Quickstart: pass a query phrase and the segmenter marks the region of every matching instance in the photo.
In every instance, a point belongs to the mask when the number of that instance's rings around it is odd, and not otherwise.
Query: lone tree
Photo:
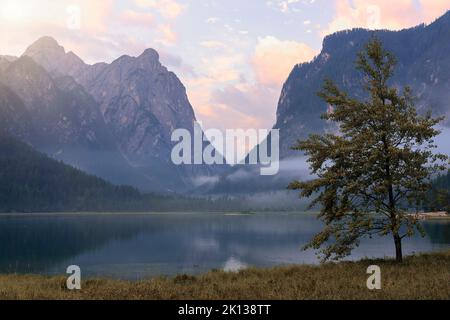
[[[423,201],[428,190],[433,173],[444,169],[445,155],[433,153],[434,145],[433,138],[440,133],[434,128],[442,119],[431,118],[431,113],[421,117],[416,111],[411,91],[407,86],[400,94],[396,87],[390,87],[388,81],[393,74],[396,62],[394,56],[385,50],[378,39],[374,38],[366,46],[365,50],[359,54],[356,65],[363,75],[363,88],[367,95],[366,102],[355,99],[339,89],[331,80],[325,81],[324,88],[319,94],[331,107],[333,111],[323,115],[323,119],[336,123],[339,128],[339,134],[311,135],[306,141],[299,141],[293,149],[303,151],[309,158],[310,169],[315,178],[309,181],[294,181],[289,185],[289,189],[300,190],[300,197],[315,197],[309,207],[321,206],[319,217],[325,224],[324,229],[303,249],[322,249],[323,260],[337,260],[349,255],[353,249],[359,245],[361,238],[366,237],[392,235],[395,245],[397,262],[402,262],[402,238],[413,236],[417,230],[423,235],[423,231],[414,216],[407,214],[409,210]]]

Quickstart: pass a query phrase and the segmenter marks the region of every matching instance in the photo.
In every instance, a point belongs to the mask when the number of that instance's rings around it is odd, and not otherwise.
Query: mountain
[[[115,186],[100,178],[88,175],[79,170],[52,159],[43,154],[36,151],[28,145],[13,138],[1,130],[0,133],[0,212],[42,212],[79,211],[142,210],[150,207],[150,203],[143,200],[141,193],[134,188],[123,186]]]
[[[149,183],[145,178],[140,176],[127,162],[117,149],[113,136],[109,133],[98,105],[92,97],[79,85],[71,78],[65,75],[55,79],[42,67],[28,57],[24,56],[4,62],[4,66],[0,72],[0,121],[7,132],[17,138],[30,144],[38,150],[92,174],[101,176],[115,183],[130,183],[142,187]]]
[[[188,100],[185,88],[175,74],[160,64],[158,52],[149,48],[137,57],[123,56],[109,64],[103,63],[88,65],[72,52],[68,52],[51,37],[42,37],[29,47],[20,58],[5,56],[0,57],[0,91],[4,92],[0,98],[0,119],[12,135],[30,144],[38,150],[85,171],[102,177],[114,183],[134,185],[144,191],[181,192],[197,187],[197,182],[220,171],[221,167],[197,166],[177,166],[172,163],[170,156],[172,148],[171,134],[174,129],[183,128],[193,133],[195,118],[194,111]]]
[[[188,100],[186,90],[174,73],[170,72],[160,64],[157,52],[149,48],[139,57],[123,56],[108,65],[91,70],[94,76],[89,76],[85,79],[75,76],[89,91],[99,104],[106,123],[114,136],[122,153],[134,167],[140,168],[145,173],[154,172],[152,177],[157,181],[165,181],[168,177],[173,182],[172,189],[184,184],[188,185],[190,176],[189,167],[179,167],[172,164],[170,155],[173,145],[171,138],[172,131],[179,128],[188,129],[192,134],[194,129],[193,124],[196,120],[193,109]],[[203,167],[199,174],[208,175],[208,167]]]
[[[43,36],[27,48],[23,56],[26,56],[30,57],[38,63],[53,76],[72,75],[76,73],[80,73],[88,67],[83,61],[72,52],[66,53],[64,48],[58,44],[56,40],[47,36]]]
[[[397,58],[398,64],[391,84],[395,86],[410,86],[417,97],[417,106],[421,112],[431,109],[434,116],[447,116],[447,126],[450,113],[450,54],[450,11],[430,25],[422,25],[412,28],[399,31],[354,29],[340,32],[328,36],[324,39],[322,52],[312,61],[295,66],[283,87],[277,110],[277,119],[274,128],[280,129],[281,144],[280,148],[282,158],[299,155],[299,153],[291,150],[297,139],[303,139],[313,133],[321,133],[335,129],[319,117],[327,111],[328,107],[316,94],[322,87],[323,81],[328,78],[334,80],[340,87],[356,97],[364,97],[361,88],[361,77],[359,72],[355,70],[355,62],[358,54],[373,35],[382,41],[385,48],[393,53]]]
[[[33,137],[39,145],[47,145],[49,152],[57,152],[65,144],[90,146],[94,147],[109,146],[113,140],[108,141],[106,130],[102,117],[93,101],[88,101],[82,93],[76,92],[76,87],[71,87],[64,82],[54,80],[43,68],[27,57],[21,57],[10,64],[1,74],[3,85],[14,91],[24,104],[35,126],[40,128],[39,135]]]

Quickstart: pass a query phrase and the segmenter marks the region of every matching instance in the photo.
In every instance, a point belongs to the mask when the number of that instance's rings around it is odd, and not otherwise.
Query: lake
[[[53,214],[31,215],[0,215],[0,273],[35,273],[51,275],[64,274],[68,265],[79,265],[85,277],[111,277],[132,280],[161,275],[173,275],[182,273],[197,274],[213,269],[237,270],[246,266],[269,267],[280,265],[305,263],[312,264],[319,263],[314,252],[300,250],[322,227],[314,214],[304,213],[279,213],[238,214],[201,213],[125,214]],[[422,222],[427,233],[427,238],[416,237],[404,240],[404,254],[450,249],[450,220],[435,220]],[[393,256],[394,250],[391,238],[385,237],[364,241],[349,259]]]

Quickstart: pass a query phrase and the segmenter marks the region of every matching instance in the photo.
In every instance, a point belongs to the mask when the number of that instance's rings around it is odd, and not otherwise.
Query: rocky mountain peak
[[[159,55],[157,51],[151,48],[149,48],[145,50],[144,51],[138,58],[138,59],[143,60],[141,59],[146,59],[152,61],[158,61],[159,63]]]
[[[159,54],[153,49],[146,49],[142,54],[136,57],[127,55],[123,55],[115,60],[109,65],[108,64],[108,69],[114,69],[122,74],[122,76],[129,75],[134,73],[138,70],[145,73],[145,77],[152,77],[161,72],[167,72],[167,69],[160,63],[159,58]]]
[[[53,37],[45,36],[40,38],[28,47],[23,55],[29,56],[33,56],[37,54],[44,54],[54,56],[52,57],[65,55],[65,51],[63,47],[59,45],[57,41]]]
[[[40,38],[27,48],[23,55],[32,58],[37,63],[47,70],[52,76],[59,76],[67,74],[71,75],[81,70],[86,67],[85,63],[77,56],[72,52],[66,53],[64,48],[52,37],[46,36]]]

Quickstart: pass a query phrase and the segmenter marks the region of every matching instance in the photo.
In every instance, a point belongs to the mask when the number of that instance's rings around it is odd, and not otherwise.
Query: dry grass
[[[356,262],[343,262],[335,264],[326,264],[319,266],[289,266],[265,270],[261,269],[250,269],[235,273],[227,273],[220,271],[215,271],[196,277],[183,275],[172,278],[156,278],[138,282],[132,282],[102,279],[93,279],[82,281],[82,291],[70,291],[65,288],[65,278],[28,275],[0,275],[0,299],[177,299],[230,299],[234,300],[247,299],[401,299],[450,299],[450,251],[447,252],[409,257],[401,265],[389,260],[367,260]],[[367,275],[366,268],[373,264],[380,265],[382,272],[382,290],[369,291],[366,286]]]

